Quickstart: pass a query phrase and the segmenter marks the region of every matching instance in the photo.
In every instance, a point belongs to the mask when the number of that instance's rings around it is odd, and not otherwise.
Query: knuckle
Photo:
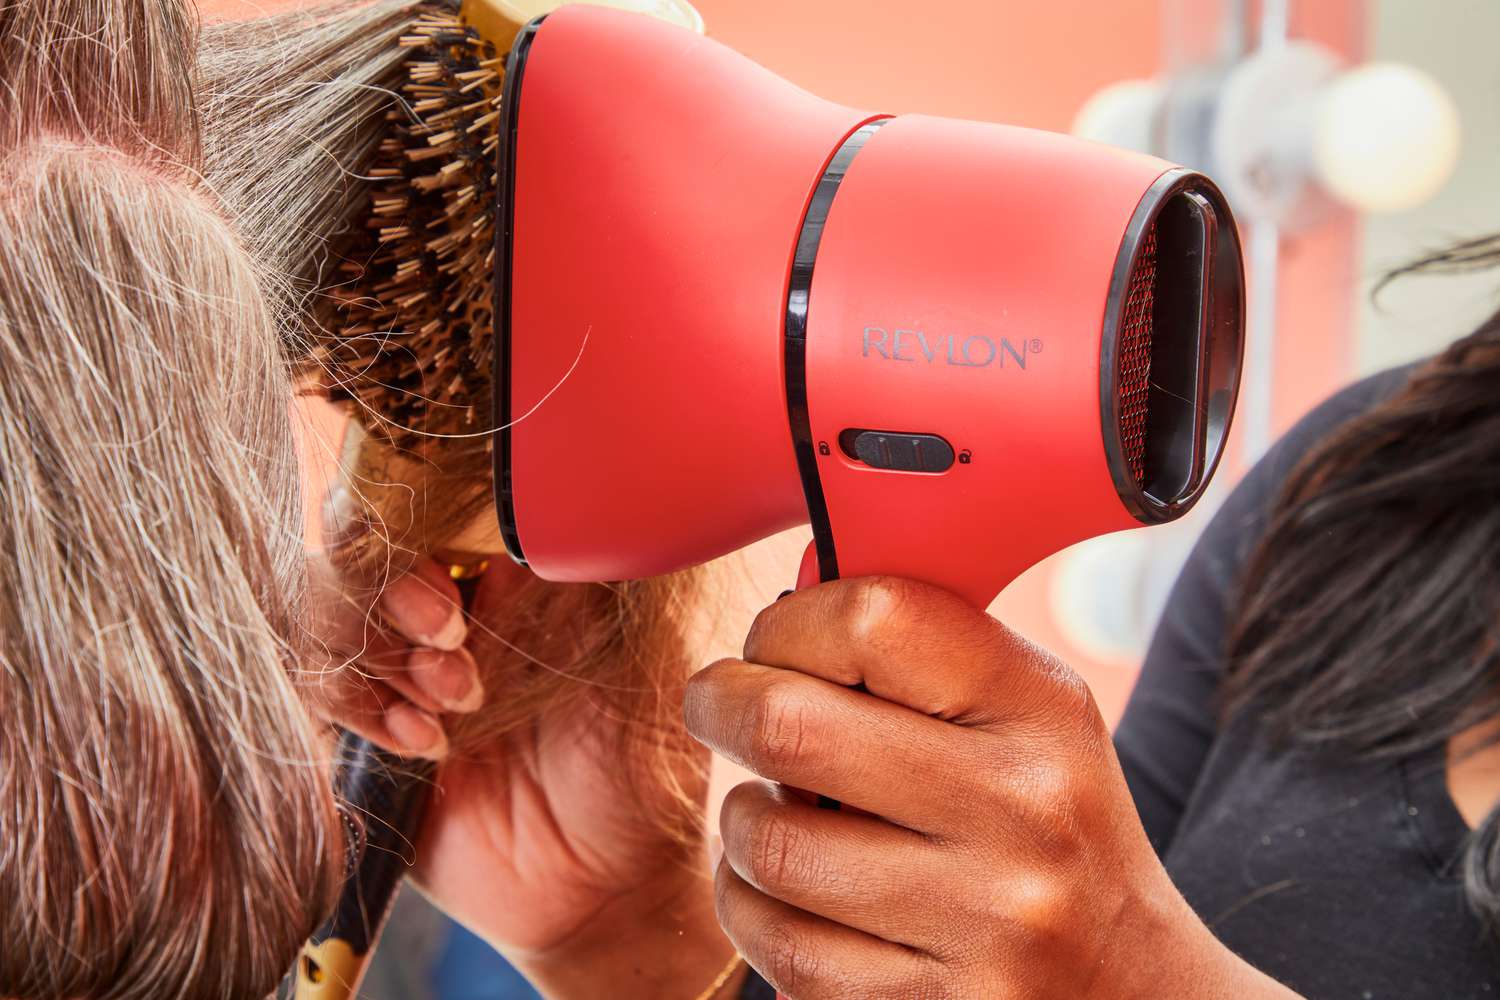
[[[854,642],[867,645],[881,645],[889,641],[891,636],[902,631],[902,622],[913,599],[912,592],[915,585],[909,581],[894,577],[876,576],[854,581],[844,594],[839,614],[842,630]]]
[[[1080,760],[1096,759],[1106,752],[1111,740],[1108,728],[1099,709],[1091,688],[1081,675],[1058,659],[1051,658],[1053,666],[1046,675],[1050,688],[1047,711],[1053,731],[1065,735],[1069,749],[1075,752]]]
[[[810,734],[814,726],[806,699],[785,680],[774,680],[764,685],[754,700],[746,718],[748,730],[746,744],[749,761],[753,769],[763,768],[778,772],[807,764],[811,747],[818,743]]]
[[[1032,675],[1043,693],[1049,710],[1058,721],[1075,727],[1081,720],[1091,717],[1097,717],[1098,713],[1091,689],[1081,675],[1060,659],[1048,653],[1038,651],[1037,662]]]
[[[1029,761],[1010,739],[987,739],[981,741],[966,765],[955,770],[954,781],[962,802],[972,811],[1003,818],[1011,816],[1025,797],[1019,785],[1018,774]]]
[[[1031,861],[1048,870],[1076,863],[1093,849],[1089,834],[1088,812],[1095,795],[1087,775],[1074,766],[1070,758],[1011,760],[983,780],[982,807],[1005,820],[983,835],[987,843],[1012,851],[1023,850]]]
[[[1066,934],[1072,922],[1071,894],[1055,880],[1048,878],[1031,878],[1012,884],[1010,910],[1013,922],[1029,942],[1043,949]]]
[[[766,891],[773,893],[810,882],[813,870],[804,832],[777,809],[760,809],[750,822],[747,834],[747,863],[754,883]]]
[[[1076,722],[1082,718],[1098,718],[1098,712],[1092,690],[1080,674],[1059,660],[1053,673],[1058,697],[1072,714],[1072,720]]]
[[[793,996],[799,996],[814,989],[821,975],[821,962],[815,948],[808,947],[803,934],[797,928],[774,922],[763,929],[762,973],[780,992]]]
[[[748,828],[762,808],[767,793],[763,790],[770,786],[763,782],[746,781],[732,786],[724,796],[720,810],[720,824],[726,834],[732,830]]]
[[[1003,950],[1020,955],[1031,954],[1047,949],[1067,935],[1075,915],[1071,894],[1055,879],[1034,873],[1000,880],[993,888],[994,897],[985,916],[998,941],[1004,941]]]

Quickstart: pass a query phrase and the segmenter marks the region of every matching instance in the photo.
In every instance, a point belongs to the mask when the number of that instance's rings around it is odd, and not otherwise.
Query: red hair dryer
[[[877,573],[939,583],[982,607],[1027,566],[1073,542],[1110,530],[1174,520],[1198,500],[1221,454],[1237,391],[1243,333],[1243,278],[1238,235],[1223,196],[1205,176],[1158,160],[1040,131],[917,115],[883,116],[830,103],[804,92],[718,43],[643,16],[578,4],[531,22],[513,45],[506,76],[496,290],[496,498],[510,554],[549,580],[598,581],[655,575],[708,560],[786,527],[811,522],[815,537],[801,582]]]

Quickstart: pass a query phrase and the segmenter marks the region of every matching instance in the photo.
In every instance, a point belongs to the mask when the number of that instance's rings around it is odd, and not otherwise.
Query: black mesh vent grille
[[[1151,360],[1153,305],[1157,271],[1157,243],[1154,225],[1142,243],[1131,273],[1119,336],[1118,408],[1121,439],[1124,457],[1137,486],[1143,486]]]

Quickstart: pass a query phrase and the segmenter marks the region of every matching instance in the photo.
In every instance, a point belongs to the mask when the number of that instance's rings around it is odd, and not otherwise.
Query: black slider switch
[[[932,473],[940,473],[948,470],[955,462],[955,451],[944,438],[934,435],[851,429],[840,433],[840,445],[846,454],[874,468],[885,470]]]

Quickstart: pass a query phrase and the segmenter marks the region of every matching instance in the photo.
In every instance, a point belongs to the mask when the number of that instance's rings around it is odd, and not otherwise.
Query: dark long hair
[[[1335,430],[1310,450],[1289,476],[1260,543],[1248,562],[1230,641],[1226,710],[1232,713],[1254,705],[1268,734],[1279,742],[1365,758],[1396,758],[1436,750],[1474,724],[1500,717],[1500,317],[1499,313],[1420,368],[1397,394]],[[1500,815],[1489,814],[1464,851],[1465,890],[1472,907],[1491,928],[1500,927]],[[1500,234],[1466,243],[1407,265],[1395,274],[1468,270],[1500,264]]]

